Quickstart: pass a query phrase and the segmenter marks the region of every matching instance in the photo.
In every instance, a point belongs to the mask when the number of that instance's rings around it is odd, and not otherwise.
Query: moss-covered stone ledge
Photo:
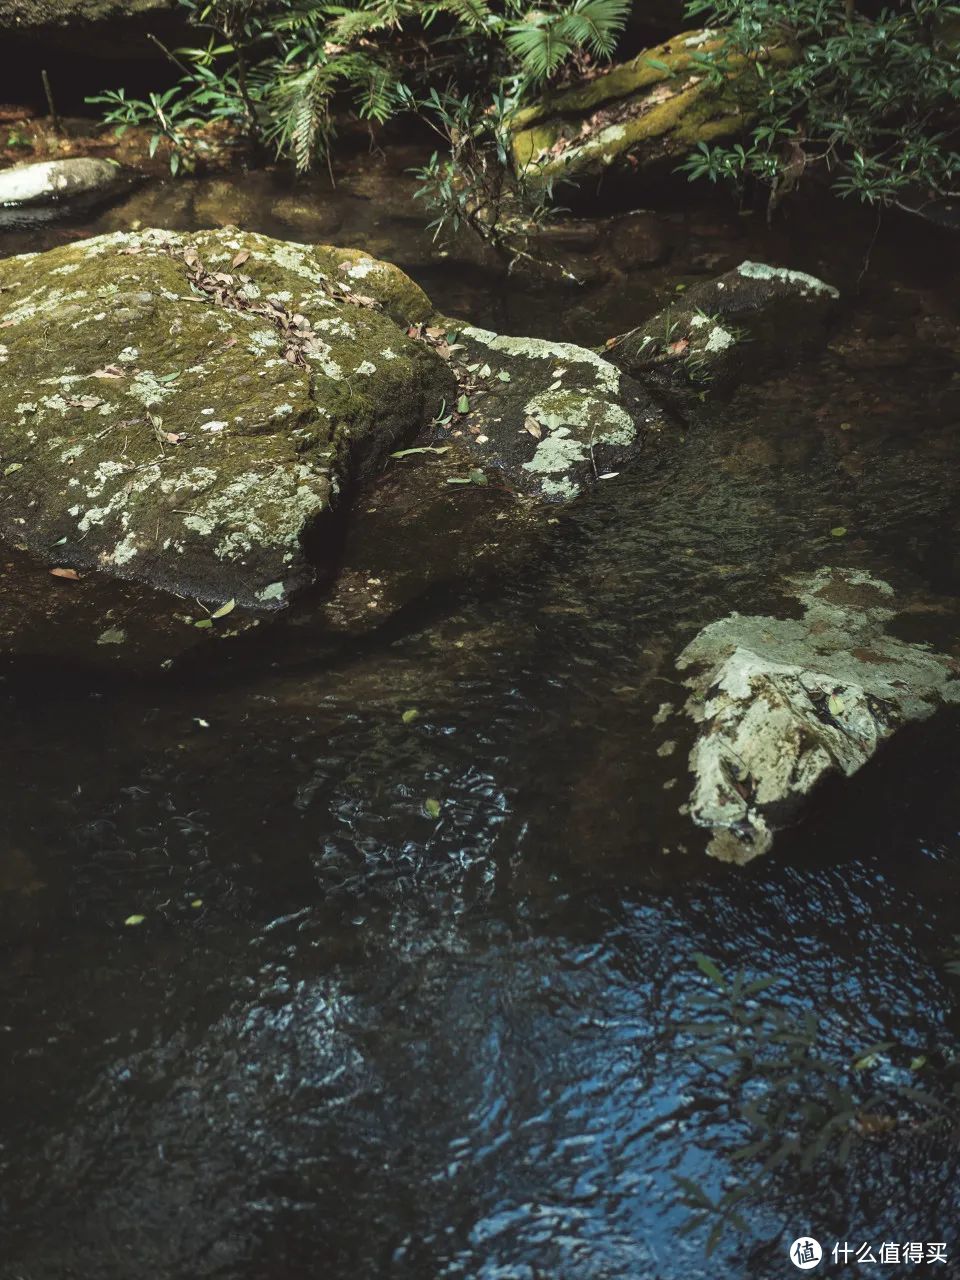
[[[698,142],[734,137],[749,124],[756,95],[762,85],[751,59],[725,54],[725,78],[719,82],[705,72],[701,58],[723,51],[723,32],[710,29],[688,30],[624,63],[604,71],[583,84],[543,97],[540,102],[517,112],[511,123],[513,165],[534,181],[578,180],[599,175],[614,164],[638,170],[661,160],[684,157]],[[795,55],[787,45],[767,48],[761,56],[763,61],[789,62]]]
[[[424,427],[457,394],[454,374],[432,348],[407,336],[406,323],[430,314],[427,297],[397,269],[350,251],[288,243],[229,228],[192,235],[155,231],[111,234],[43,253],[0,260],[0,534],[47,564],[99,571],[202,600],[272,607],[334,563],[339,537],[335,515],[346,489]]]

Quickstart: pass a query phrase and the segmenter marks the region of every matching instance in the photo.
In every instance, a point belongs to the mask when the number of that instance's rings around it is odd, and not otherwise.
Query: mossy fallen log
[[[685,32],[579,85],[546,96],[539,102],[517,112],[513,119],[511,146],[515,168],[533,181],[552,182],[597,177],[613,165],[635,170],[644,169],[660,161],[683,157],[699,142],[735,137],[749,124],[763,82],[754,59],[725,52],[723,33],[712,28]],[[758,57],[763,62],[790,62],[795,55],[791,47],[769,46]]]

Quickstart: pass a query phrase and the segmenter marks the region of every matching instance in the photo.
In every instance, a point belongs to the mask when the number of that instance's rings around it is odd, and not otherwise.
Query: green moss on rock
[[[611,165],[627,160],[632,168],[685,154],[698,142],[734,136],[748,124],[759,81],[750,60],[728,54],[725,58],[726,78],[718,85],[695,59],[722,50],[722,33],[708,29],[685,32],[629,61],[606,70],[587,83],[544,97],[539,103],[517,112],[513,119],[511,144],[515,168],[543,181],[597,176]],[[794,55],[785,47],[768,49],[764,55],[767,60],[789,61]]]
[[[411,340],[393,318],[427,302],[401,272],[365,258],[363,280],[339,271],[343,251],[310,248],[228,228],[186,236],[166,232],[118,233],[0,262],[0,314],[5,350],[0,397],[0,532],[49,563],[89,568],[206,599],[271,607],[333,560],[338,538],[333,515],[344,489],[422,427],[454,393],[452,374],[428,346]]]

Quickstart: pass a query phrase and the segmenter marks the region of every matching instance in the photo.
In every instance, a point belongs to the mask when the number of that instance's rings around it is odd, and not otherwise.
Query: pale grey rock
[[[688,761],[695,781],[689,807],[694,823],[712,832],[707,852],[721,860],[742,864],[770,850],[776,832],[795,817],[809,793],[828,774],[852,775],[872,758],[881,743],[907,723],[925,720],[941,706],[960,701],[960,672],[954,659],[889,635],[885,626],[899,610],[892,587],[858,570],[824,569],[809,578],[793,582],[792,592],[805,609],[801,620],[733,614],[706,627],[679,655],[679,670],[697,669],[685,684],[692,691],[685,710],[701,728]]]

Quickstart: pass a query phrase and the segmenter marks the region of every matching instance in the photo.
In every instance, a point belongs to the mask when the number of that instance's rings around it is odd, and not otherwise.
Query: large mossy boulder
[[[634,172],[660,162],[682,158],[697,144],[737,136],[750,121],[758,90],[762,85],[752,62],[738,55],[724,53],[725,76],[712,76],[704,60],[723,51],[722,33],[709,29],[686,31],[626,62],[604,70],[585,83],[545,95],[540,101],[517,112],[513,118],[511,146],[514,166],[531,180],[548,183],[596,178],[615,165]],[[765,61],[789,61],[793,55],[785,46],[767,48],[762,56]]]
[[[186,236],[163,232],[117,233],[47,252],[0,261],[0,533],[47,564],[97,570],[203,600],[269,606],[334,563],[339,538],[335,516],[345,490],[423,428],[457,393],[451,368],[429,345],[407,337],[406,322],[430,314],[429,300],[400,271],[351,251],[297,245],[231,229]]]

